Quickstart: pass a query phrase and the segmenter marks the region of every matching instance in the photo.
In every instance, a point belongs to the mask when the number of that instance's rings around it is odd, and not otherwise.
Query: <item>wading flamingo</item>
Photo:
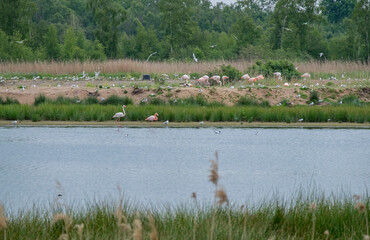
[[[151,122],[159,120],[158,119],[158,113],[154,113],[156,114],[152,115],[145,119],[146,120]]]
[[[125,116],[125,112],[124,107],[125,109],[126,105],[123,105],[122,108],[123,112],[118,112],[112,117],[117,119],[116,120],[116,121],[119,127],[120,127],[120,118],[121,118]]]

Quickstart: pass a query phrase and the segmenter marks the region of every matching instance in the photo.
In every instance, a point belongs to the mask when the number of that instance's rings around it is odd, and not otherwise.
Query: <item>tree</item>
[[[103,44],[105,48],[105,52],[108,57],[113,58],[117,57],[118,41],[118,28],[121,23],[126,19],[126,12],[122,5],[120,4],[118,0],[87,0],[87,6],[92,12],[94,20],[97,26],[94,32],[97,39]]]
[[[20,32],[23,38],[28,32],[29,26],[29,22],[33,13],[35,12],[36,8],[35,3],[31,0],[0,0],[0,27],[7,35],[11,36],[15,32]]]
[[[165,33],[168,37],[170,45],[170,52],[173,53],[174,49],[179,47],[184,46],[191,40],[193,28],[195,27],[195,22],[193,21],[191,16],[194,5],[194,0],[160,0],[159,4],[162,17],[162,22],[161,27]]]
[[[323,8],[323,12],[327,17],[329,22],[334,23],[338,23],[342,21],[345,18],[350,16],[353,10],[356,3],[356,0],[334,0],[336,1],[330,0],[322,0],[321,4],[319,5]]]
[[[60,57],[61,52],[57,37],[57,31],[55,25],[51,24],[47,33],[47,35],[45,35],[45,42],[46,56],[48,60],[58,60]]]
[[[357,58],[364,61],[368,62],[370,59],[370,38],[369,34],[370,32],[370,24],[369,26],[370,18],[370,4],[369,0],[359,0],[356,5],[353,11],[351,19],[352,19],[354,26],[354,30],[357,36],[354,37],[354,41],[357,46]]]

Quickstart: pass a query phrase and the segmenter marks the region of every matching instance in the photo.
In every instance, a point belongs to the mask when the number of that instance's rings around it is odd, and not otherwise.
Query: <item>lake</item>
[[[365,129],[316,129],[294,128],[141,128],[89,127],[73,126],[69,127],[49,126],[35,127],[4,126],[0,128],[0,200],[8,209],[17,210],[29,207],[34,203],[39,206],[49,204],[60,194],[69,202],[80,204],[103,199],[118,199],[118,184],[122,190],[126,199],[144,205],[161,205],[169,203],[175,205],[190,202],[192,192],[196,192],[199,200],[212,203],[214,187],[208,179],[211,159],[215,159],[215,150],[219,156],[220,185],[224,186],[231,202],[237,204],[254,203],[277,195],[286,198],[295,195],[300,190],[339,194],[362,194],[367,191],[370,178],[370,131]]]

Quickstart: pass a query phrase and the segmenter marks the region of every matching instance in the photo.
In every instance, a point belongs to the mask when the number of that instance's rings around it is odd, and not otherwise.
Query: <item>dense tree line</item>
[[[193,61],[193,53],[199,61],[219,59],[273,59],[284,58],[294,60],[351,60],[369,62],[370,0],[245,0],[229,5],[222,3],[213,4],[208,0],[0,0],[0,57],[1,61],[16,60],[28,61],[33,60],[54,60],[58,61],[75,60],[99,60],[125,58],[154,61],[164,60],[168,61],[177,60]]]

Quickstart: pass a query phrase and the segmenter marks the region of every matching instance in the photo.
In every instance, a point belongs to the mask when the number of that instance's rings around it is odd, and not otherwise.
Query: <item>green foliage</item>
[[[102,105],[124,105],[133,104],[133,100],[131,98],[127,97],[120,97],[116,95],[112,95],[102,101],[101,102]]]
[[[4,101],[2,97],[0,97],[0,105],[6,105],[19,104],[19,101],[18,100],[7,97],[5,101]]]
[[[222,77],[223,76],[227,76],[229,77],[229,81],[239,80],[241,76],[241,72],[237,69],[231,65],[227,65],[227,66],[223,64],[223,65],[218,68],[213,70],[215,71],[207,73],[211,76],[214,75],[218,75]]]
[[[350,95],[343,96],[342,99],[342,104],[350,105],[361,106],[365,104],[357,97],[357,96],[353,94],[348,94]]]
[[[309,102],[313,102],[316,103],[319,101],[319,93],[317,91],[313,90],[310,92],[310,95]]]
[[[290,80],[293,78],[300,78],[300,74],[295,68],[294,64],[291,62],[287,60],[279,60],[277,61],[268,61],[265,63],[260,62],[262,61],[256,61],[256,62],[253,66],[249,68],[249,72],[250,71],[255,74],[261,74],[265,76],[266,77],[274,77],[273,73],[277,72],[281,73],[283,78]]]
[[[269,102],[267,101],[261,101],[261,102],[256,99],[252,97],[248,97],[242,96],[244,97],[240,97],[237,102],[237,105],[242,106],[259,106],[266,107],[270,106]]]

